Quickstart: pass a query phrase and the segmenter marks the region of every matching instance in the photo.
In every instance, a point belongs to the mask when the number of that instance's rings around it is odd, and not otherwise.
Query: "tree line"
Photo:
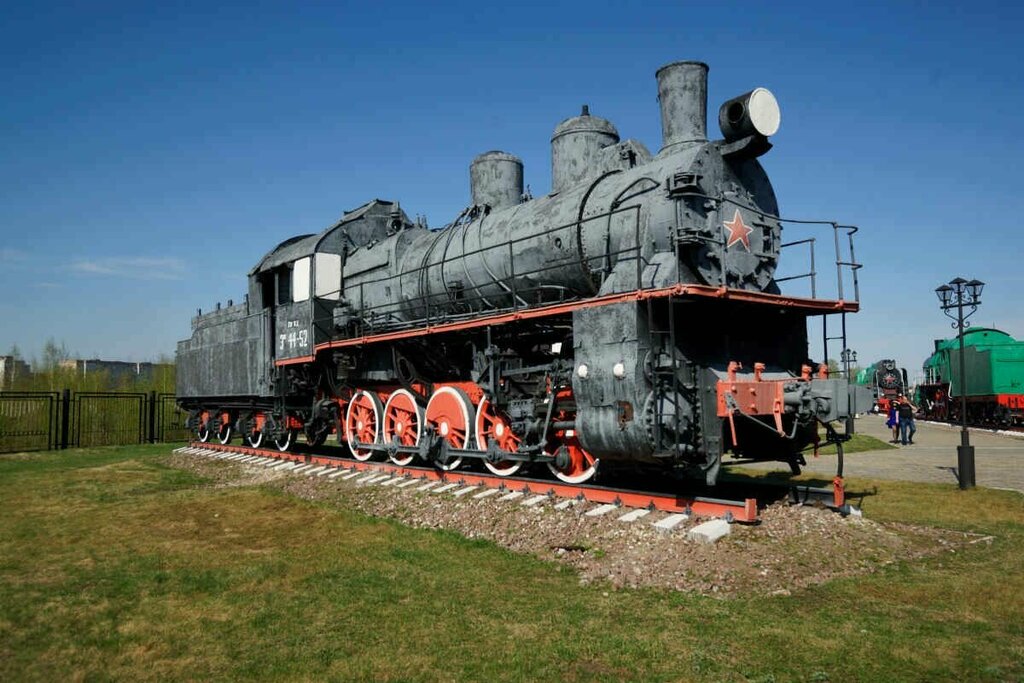
[[[30,372],[25,373],[20,365],[10,370],[15,370],[0,389],[19,392],[42,391],[52,392],[67,389],[77,392],[142,392],[173,393],[175,389],[175,373],[174,358],[162,354],[154,361],[144,363],[144,372],[138,373],[133,371],[117,369],[113,371],[102,366],[92,366],[76,363],[77,355],[69,351],[65,343],[50,338],[45,343],[40,358],[25,359],[15,343],[6,355],[29,365]]]

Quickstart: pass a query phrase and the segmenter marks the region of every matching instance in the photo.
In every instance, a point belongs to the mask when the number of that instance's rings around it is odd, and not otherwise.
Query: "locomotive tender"
[[[664,143],[656,155],[635,139],[621,140],[613,123],[584,111],[558,125],[552,137],[552,190],[533,199],[523,194],[523,165],[517,157],[498,150],[481,154],[470,165],[471,205],[440,231],[412,222],[395,201],[371,200],[320,233],[293,237],[276,246],[249,272],[246,301],[197,316],[177,351],[177,396],[200,440],[228,441],[238,433],[253,446],[269,441],[286,451],[301,433],[316,446],[333,434],[358,460],[387,457],[402,465],[418,458],[448,470],[475,459],[496,475],[512,475],[528,463],[542,463],[565,482],[590,480],[601,462],[683,469],[714,485],[724,455],[785,461],[798,471],[804,449],[818,442],[818,427],[850,414],[848,383],[808,364],[807,317],[857,311],[856,301],[783,296],[774,277],[782,245],[782,221],[772,186],[759,162],[780,122],[778,104],[770,92],[760,87],[724,103],[718,116],[723,139],[709,142],[706,132],[707,65],[689,61],[670,63],[656,72]]]
[[[974,328],[964,331],[964,355],[965,377],[961,379],[959,337],[934,341],[934,353],[922,364],[926,379],[917,389],[919,407],[924,418],[961,422],[962,403],[966,403],[966,421],[971,424],[995,427],[1012,427],[1024,424],[1024,344],[1005,332],[992,328]]]

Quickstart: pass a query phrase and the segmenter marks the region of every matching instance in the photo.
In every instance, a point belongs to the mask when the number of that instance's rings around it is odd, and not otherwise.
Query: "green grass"
[[[997,540],[921,562],[887,567],[870,576],[837,581],[782,597],[723,600],[655,590],[615,590],[605,585],[582,586],[570,570],[449,533],[417,530],[258,487],[220,488],[160,463],[167,446],[104,449],[0,458],[0,680],[348,680],[763,681],[1020,680],[1024,675],[1024,498],[1014,493],[851,479],[867,517],[957,528],[995,535]]]
[[[844,454],[848,454],[867,451],[895,449],[896,447],[877,438],[869,435],[858,433],[854,433],[849,440],[843,443]],[[836,454],[836,447],[833,443],[832,445],[824,446],[819,449],[819,454],[826,455],[832,455]]]

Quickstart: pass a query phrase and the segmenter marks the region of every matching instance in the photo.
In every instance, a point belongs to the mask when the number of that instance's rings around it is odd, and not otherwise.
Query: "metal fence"
[[[177,408],[174,394],[102,392],[75,392],[65,390],[61,392],[0,392],[0,452],[34,451],[80,447],[135,444],[187,440],[185,421],[188,415]]]

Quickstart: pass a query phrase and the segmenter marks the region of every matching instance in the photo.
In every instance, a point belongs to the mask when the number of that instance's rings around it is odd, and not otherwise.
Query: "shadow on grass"
[[[760,505],[767,505],[789,499],[792,491],[809,487],[813,488],[830,489],[834,479],[814,474],[806,474],[795,476],[783,471],[726,470],[720,475],[719,484],[716,488],[716,495],[721,493],[723,497],[756,497]],[[877,486],[858,490],[846,488],[845,495],[847,502],[861,507],[865,498],[878,495]]]

